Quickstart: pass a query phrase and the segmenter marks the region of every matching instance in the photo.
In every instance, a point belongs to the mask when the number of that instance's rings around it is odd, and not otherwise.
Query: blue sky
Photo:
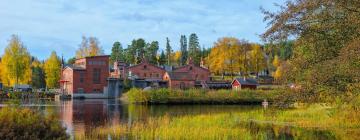
[[[180,34],[188,35],[194,32],[199,36],[200,44],[210,48],[217,39],[226,36],[235,37],[261,43],[259,36],[266,28],[260,8],[263,7],[268,10],[273,11],[279,10],[273,3],[283,4],[284,0],[130,0],[40,0],[0,0],[0,54],[2,54],[12,34],[15,34],[19,36],[32,55],[45,60],[53,50],[67,58],[74,56],[83,36],[94,36],[98,38],[106,54],[110,54],[112,45],[116,41],[120,41],[125,48],[135,38],[143,38],[149,42],[155,40],[160,42],[160,48],[163,49],[165,45],[165,38],[169,37],[171,44],[176,51],[179,47]]]

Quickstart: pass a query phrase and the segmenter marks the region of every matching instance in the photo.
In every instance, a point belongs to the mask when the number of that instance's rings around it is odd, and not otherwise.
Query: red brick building
[[[137,78],[138,79],[158,80],[162,80],[162,79],[166,71],[162,68],[156,65],[152,64],[145,60],[141,63],[136,65],[131,66],[127,66],[125,63],[119,62],[115,62],[114,65],[114,72],[111,73],[112,76],[118,78],[123,78],[129,76],[129,74],[132,76]]]
[[[171,72],[166,73],[162,80],[164,80],[168,82],[168,87],[173,88],[178,88],[182,89],[187,88],[193,88],[197,86],[202,86],[202,87],[206,86],[206,82],[209,81],[210,81],[210,74],[211,74],[209,70],[205,68],[195,65],[191,59],[190,59],[188,65],[183,66],[176,68]]]
[[[61,81],[62,81],[61,87],[63,88],[65,92],[69,94],[84,93],[104,93],[104,87],[108,86],[107,85],[107,79],[109,76],[109,58],[108,54],[103,56],[97,56],[87,57],[79,59],[76,60],[73,66],[66,66],[62,71]]]
[[[163,80],[168,82],[168,87],[173,88],[186,89],[190,88],[194,88],[195,86],[195,80],[189,72],[167,72],[164,76]]]

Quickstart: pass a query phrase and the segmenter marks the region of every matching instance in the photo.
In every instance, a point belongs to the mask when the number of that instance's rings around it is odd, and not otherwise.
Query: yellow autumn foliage
[[[55,51],[54,50],[51,54],[51,56],[46,60],[44,65],[45,75],[46,86],[49,88],[54,88],[59,87],[59,83],[61,71],[61,63],[60,59],[57,55]]]
[[[14,35],[13,35],[10,40],[8,45],[5,49],[4,54],[2,57],[1,64],[1,80],[5,86],[12,86],[16,84],[29,84],[31,81],[31,70],[30,65],[31,61],[30,56],[26,48],[22,43],[18,36]]]

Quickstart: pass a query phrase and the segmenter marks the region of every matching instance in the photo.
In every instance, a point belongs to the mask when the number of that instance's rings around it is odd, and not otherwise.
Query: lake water
[[[147,120],[150,117],[158,117],[166,115],[173,117],[177,117],[185,115],[215,114],[220,113],[228,113],[245,112],[257,110],[263,110],[262,106],[223,105],[173,105],[169,106],[165,105],[154,105],[150,106],[138,105],[132,105],[124,104],[116,100],[98,99],[100,100],[82,100],[60,101],[38,100],[22,101],[22,105],[31,108],[41,111],[45,115],[48,113],[56,113],[59,117],[63,125],[67,128],[67,132],[73,137],[77,133],[86,135],[90,133],[93,128],[100,127],[110,127],[119,124],[131,125],[132,122],[139,122]],[[281,133],[281,137],[273,131],[273,125],[266,127],[257,127],[256,124],[249,124],[252,133],[257,133],[261,131],[268,133],[268,135],[277,135],[277,138],[294,139],[297,137],[303,137],[298,133],[306,133],[306,139],[337,139],[340,137],[331,131],[314,129],[310,130],[300,130],[292,131],[293,128],[289,126]]]

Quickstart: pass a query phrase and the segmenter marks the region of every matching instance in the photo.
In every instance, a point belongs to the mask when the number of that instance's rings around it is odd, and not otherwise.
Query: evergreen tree
[[[201,56],[200,51],[200,47],[197,35],[194,33],[192,33],[189,38],[189,57],[191,57],[196,65],[199,65],[200,63]]]
[[[110,63],[113,63],[117,61],[124,61],[123,49],[121,43],[119,42],[115,42],[113,45],[111,54],[110,59]]]
[[[166,40],[166,57],[167,65],[171,65],[171,57],[172,49],[170,45],[170,41],[167,37]]]
[[[188,58],[187,42],[186,36],[185,35],[181,35],[180,41],[180,45],[181,49],[180,47],[181,54],[180,63],[181,65],[185,65]]]
[[[77,58],[73,57],[69,59],[68,58],[67,64],[71,64],[71,65],[75,63],[76,59]]]
[[[136,60],[136,47],[135,49],[136,44],[136,40],[135,39],[133,40],[132,41],[131,45],[128,45],[127,49],[124,50],[125,55],[125,59],[126,63],[133,64],[135,64]]]
[[[45,88],[46,84],[45,83],[45,74],[43,68],[43,64],[39,61],[36,59],[34,59],[31,65],[32,69],[32,77],[31,82],[32,80],[31,84],[33,88]]]
[[[149,45],[148,43],[146,49],[145,53],[145,57],[149,62],[153,64],[157,64],[157,54],[159,47],[159,43],[156,41],[151,42]]]
[[[146,43],[144,39],[141,38],[137,40],[136,43],[136,48],[135,46],[137,54],[136,60],[137,64],[141,63],[142,61],[145,57],[145,49]]]
[[[167,61],[166,59],[166,55],[165,55],[164,51],[161,51],[161,53],[159,57],[158,63],[160,64],[158,65],[165,65]]]

